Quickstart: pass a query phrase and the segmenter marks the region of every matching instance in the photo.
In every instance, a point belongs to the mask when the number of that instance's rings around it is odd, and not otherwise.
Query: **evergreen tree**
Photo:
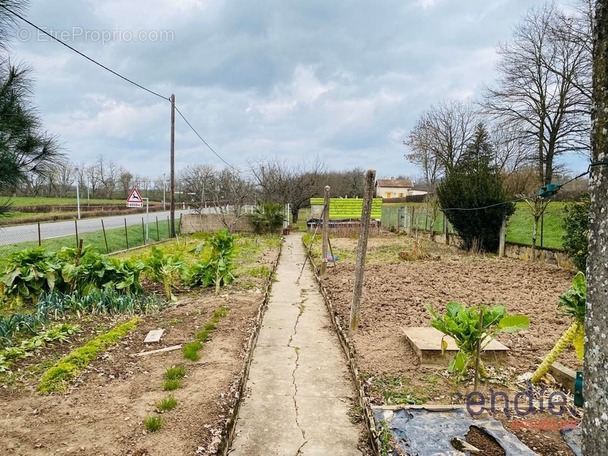
[[[500,229],[503,219],[508,218],[515,211],[515,205],[511,203],[505,203],[506,194],[500,173],[491,166],[492,150],[485,127],[481,123],[476,130],[475,136],[469,144],[460,162],[445,178],[438,187],[437,192],[440,204],[445,213],[447,218],[463,241],[463,248],[469,250],[476,245],[480,250],[492,252],[498,250]]]
[[[53,165],[61,161],[62,156],[59,152],[55,138],[46,133],[43,129],[41,121],[29,99],[31,83],[27,76],[28,70],[11,64],[7,57],[0,61],[0,192],[12,190],[21,183],[27,180],[30,174],[43,174]],[[13,23],[12,17],[5,7],[18,11],[24,2],[13,0],[0,0],[0,59],[2,59],[2,51],[7,48],[7,35]],[[0,208],[0,214],[6,211],[8,205],[4,204]]]

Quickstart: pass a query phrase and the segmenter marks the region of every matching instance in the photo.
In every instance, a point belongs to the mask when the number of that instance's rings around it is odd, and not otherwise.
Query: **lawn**
[[[543,234],[541,241],[541,224],[539,223],[537,238],[537,246],[541,246],[558,249],[562,249],[562,240],[564,233],[563,225],[564,209],[567,203],[561,202],[551,202],[548,206],[544,215]],[[399,221],[399,207],[414,207],[414,228],[428,230],[431,222],[431,212],[426,203],[398,204],[383,204],[382,219],[382,225],[388,229],[399,226],[403,229],[404,220]],[[516,211],[509,219],[507,227],[507,242],[532,245],[533,218],[529,207],[524,201],[516,204]],[[440,213],[434,224],[434,231],[440,233],[443,229],[443,218]]]
[[[107,246],[104,238],[103,231],[99,231],[79,234],[79,239],[83,239],[83,245],[93,245],[99,252],[108,253],[126,249],[128,239],[128,248],[144,245],[144,230],[141,225],[136,224],[129,226],[126,236],[124,227],[106,230]],[[59,237],[42,241],[42,246],[51,251],[59,251],[63,247],[76,247],[76,239],[75,235]],[[149,228],[149,240],[152,242],[168,239],[168,231],[169,227],[168,222],[159,220],[158,226],[155,222],[150,223]],[[0,265],[3,261],[2,258],[5,258],[11,253],[39,246],[37,241],[17,244],[0,246]],[[179,221],[176,219],[176,230],[179,226]]]
[[[64,198],[31,197],[8,197],[0,196],[0,201],[4,201],[8,200],[12,206],[44,206],[67,205],[77,205],[76,197]],[[94,205],[124,205],[126,200],[122,198],[118,199],[87,199],[81,195],[80,202],[82,207],[89,204]]]

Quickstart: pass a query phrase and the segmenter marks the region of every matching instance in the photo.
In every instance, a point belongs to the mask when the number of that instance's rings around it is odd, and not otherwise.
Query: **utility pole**
[[[608,139],[606,132],[608,127],[608,0],[596,0],[595,5],[595,20],[593,34],[593,87],[592,110],[592,158],[590,182],[589,251],[586,267],[587,285],[587,297],[585,321],[584,380],[583,396],[585,401],[582,428],[582,453],[586,456],[604,456],[608,447],[608,401],[605,394],[608,389],[608,341],[606,337],[608,330],[608,271],[608,253],[605,246],[608,229]]]
[[[360,304],[362,293],[367,246],[371,217],[376,170],[368,170],[366,174],[363,201],[360,232],[357,249],[357,261],[356,266],[353,299],[351,306],[349,331],[354,334],[357,330],[360,322]]]
[[[175,96],[173,93],[170,98],[171,106],[171,124],[170,147],[170,229],[169,235],[171,238],[175,237]]]

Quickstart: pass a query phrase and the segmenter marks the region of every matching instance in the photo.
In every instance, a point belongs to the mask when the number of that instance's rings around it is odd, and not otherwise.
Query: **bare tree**
[[[439,178],[459,164],[460,159],[466,150],[467,145],[473,137],[475,128],[478,123],[478,116],[472,104],[456,101],[449,101],[430,108],[420,116],[414,128],[403,143],[411,150],[405,156],[407,160],[419,166],[422,170],[425,181],[433,188]]]
[[[319,190],[324,172],[325,165],[318,159],[308,162],[291,165],[276,159],[272,161],[262,161],[251,165],[251,171],[260,190],[262,200],[272,202],[290,205],[293,222],[297,223],[299,210],[309,203],[310,198],[320,195]]]
[[[120,168],[118,176],[118,183],[121,193],[121,197],[127,198],[130,196],[130,192],[133,187],[134,181],[134,176],[131,172],[124,168]]]
[[[489,114],[501,120],[518,141],[530,148],[530,158],[534,160],[538,175],[539,183],[546,184],[551,182],[555,168],[555,158],[563,153],[586,150],[588,145],[589,120],[587,116],[588,102],[581,87],[585,87],[584,74],[588,50],[584,44],[576,40],[568,39],[560,31],[566,17],[551,4],[537,9],[532,9],[521,23],[516,27],[512,41],[499,46],[500,59],[498,69],[500,76],[495,88],[488,88],[483,106]]]
[[[583,453],[587,456],[598,456],[606,454],[608,446],[608,401],[606,395],[608,388],[608,376],[605,371],[608,364],[608,342],[606,338],[608,331],[608,269],[608,253],[606,249],[606,234],[608,230],[608,138],[606,134],[608,119],[608,0],[597,0],[594,31],[593,84],[593,104],[592,161],[589,228],[589,255],[587,261],[587,297],[585,323],[584,380]]]
[[[254,203],[255,197],[255,190],[253,184],[238,173],[229,169],[225,169],[215,173],[212,185],[208,192],[210,195],[212,203],[216,211],[220,216],[223,224],[228,230],[232,232],[236,224],[243,214],[243,210],[245,205]]]
[[[192,208],[197,212],[201,212],[206,205],[206,201],[212,201],[212,193],[216,184],[216,172],[212,166],[208,165],[190,165],[180,172],[179,179],[189,196],[188,200]]]

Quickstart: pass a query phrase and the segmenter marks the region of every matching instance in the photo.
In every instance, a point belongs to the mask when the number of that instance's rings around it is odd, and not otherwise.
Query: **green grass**
[[[99,354],[108,347],[115,344],[123,337],[133,330],[139,321],[137,317],[128,322],[117,327],[104,334],[100,335],[83,346],[73,351],[61,359],[43,375],[38,390],[42,393],[64,392],[67,388],[68,384],[72,380],[84,370],[92,360],[96,359]]]
[[[0,201],[4,201],[8,199],[13,206],[47,206],[70,205],[76,205],[77,203],[76,194],[72,197],[64,198],[34,197],[8,197],[0,196]],[[125,198],[115,199],[91,199],[87,200],[85,190],[85,196],[80,198],[81,207],[88,205],[125,205]]]
[[[563,237],[565,233],[563,226],[564,210],[566,203],[562,202],[551,202],[547,207],[544,216],[544,230],[542,244],[545,247],[561,249],[563,245]],[[531,245],[532,241],[533,225],[533,217],[530,208],[525,202],[517,203],[516,211],[511,217],[508,222],[507,231],[507,242],[512,242]],[[537,246],[541,246],[540,221],[537,236]]]
[[[532,245],[533,219],[529,206],[524,202],[518,202],[516,206],[516,212],[509,218],[507,229],[507,242]],[[391,227],[403,226],[404,222],[399,220],[399,207],[414,207],[414,228],[429,230],[431,221],[431,212],[425,203],[399,203],[383,205],[382,226],[387,229]],[[564,232],[563,224],[565,202],[551,202],[548,206],[544,216],[544,225],[542,245],[549,248],[561,249]],[[432,229],[436,232],[443,232],[443,217],[441,212],[436,219]],[[541,246],[540,222],[537,237],[537,246]],[[450,233],[454,230],[450,227]]]
[[[173,391],[181,387],[181,380],[177,379],[172,379],[170,380],[165,380],[163,383],[163,390],[166,391]]]
[[[184,358],[192,361],[196,361],[200,360],[200,356],[199,352],[203,347],[203,343],[200,341],[197,341],[188,343],[183,346],[183,354]]]
[[[177,405],[177,401],[173,396],[169,396],[159,401],[156,405],[156,407],[158,411],[169,411],[175,409]]]
[[[162,421],[160,417],[158,416],[148,416],[144,421],[145,428],[150,432],[155,432],[161,429],[162,425]]]
[[[83,239],[83,245],[93,245],[99,252],[108,253],[126,249],[127,245],[124,227],[106,230],[108,245],[107,251],[103,231],[79,234],[79,239]],[[49,251],[59,251],[63,247],[76,247],[76,235],[71,235],[64,237],[46,240],[42,239],[42,246]],[[167,239],[169,236],[169,226],[166,220],[159,220],[158,229],[154,219],[151,216],[152,221],[149,226],[149,238],[151,242]],[[141,224],[128,226],[127,232],[129,249],[131,248],[144,245],[144,234]],[[38,246],[38,241],[0,246],[0,257],[5,257],[12,253]],[[180,222],[176,219],[176,228]]]
[[[201,341],[202,342],[206,342],[210,340],[211,338],[210,330],[206,329],[202,329],[204,330],[199,331],[196,336],[197,340]]]
[[[184,378],[186,374],[186,370],[184,366],[179,365],[167,369],[165,373],[165,380],[178,380]]]

